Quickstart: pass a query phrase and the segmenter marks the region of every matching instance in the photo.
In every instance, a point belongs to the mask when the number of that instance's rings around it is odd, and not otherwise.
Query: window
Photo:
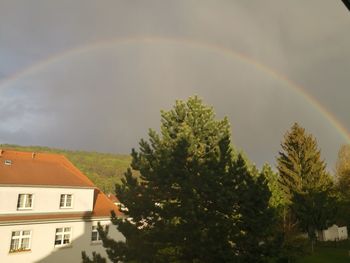
[[[70,244],[71,242],[71,227],[66,227],[62,228],[56,228],[55,239],[55,245],[56,247],[61,246],[66,246]]]
[[[61,194],[60,199],[60,208],[72,208],[72,194]]]
[[[97,242],[101,241],[101,238],[98,231],[98,226],[92,226],[91,239],[92,242]],[[102,226],[103,230],[106,230],[106,226]]]
[[[25,230],[23,231],[14,231],[12,232],[10,248],[10,252],[15,252],[26,251],[30,250],[30,246],[31,232],[30,230]]]
[[[32,209],[33,201],[33,195],[31,194],[19,194],[18,197],[17,209],[21,210],[22,209]]]

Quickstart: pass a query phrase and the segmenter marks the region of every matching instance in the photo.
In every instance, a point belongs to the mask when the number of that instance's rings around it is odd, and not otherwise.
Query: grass
[[[312,255],[308,255],[298,260],[297,263],[349,263],[350,261],[349,250],[350,252],[350,242],[348,239],[347,241],[337,242],[327,242],[319,243],[315,251]]]

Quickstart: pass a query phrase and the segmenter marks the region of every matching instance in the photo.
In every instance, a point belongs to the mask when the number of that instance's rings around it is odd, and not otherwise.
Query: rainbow
[[[65,59],[70,56],[77,55],[99,49],[110,47],[115,45],[140,44],[173,44],[184,45],[188,47],[206,49],[212,52],[218,53],[233,59],[238,59],[238,60],[253,66],[262,72],[266,73],[275,79],[284,83],[285,83],[288,88],[298,95],[302,97],[327,119],[328,121],[346,141],[348,143],[350,143],[350,133],[342,123],[325,107],[302,87],[298,85],[289,79],[283,74],[268,66],[263,64],[256,60],[242,53],[239,53],[229,48],[215,44],[205,43],[190,39],[185,38],[151,37],[137,37],[115,38],[99,41],[60,52],[34,64],[0,81],[0,89],[5,87],[28,75],[35,73],[54,63]]]

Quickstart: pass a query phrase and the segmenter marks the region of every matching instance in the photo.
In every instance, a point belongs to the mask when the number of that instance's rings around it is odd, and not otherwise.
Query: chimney
[[[32,159],[34,159],[36,155],[36,153],[34,152],[32,152]]]

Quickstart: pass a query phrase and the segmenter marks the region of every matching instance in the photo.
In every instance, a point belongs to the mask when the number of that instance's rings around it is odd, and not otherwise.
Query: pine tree
[[[326,171],[326,165],[320,156],[320,151],[317,146],[316,140],[313,136],[306,133],[304,128],[295,123],[289,132],[287,132],[281,145],[282,149],[277,160],[280,178],[280,182],[286,198],[301,230],[307,232],[313,246],[315,238],[315,231],[326,228],[328,224],[332,222],[334,213],[335,201],[332,195],[332,181],[330,176]]]
[[[337,223],[341,225],[346,225],[350,228],[350,145],[344,145],[340,148],[336,165],[336,188],[338,196],[339,206],[339,211],[337,219]]]
[[[135,178],[129,169],[120,185],[115,190],[121,202],[129,209],[125,219],[113,217],[113,223],[126,238],[126,242],[114,242],[101,232],[101,236],[109,258],[114,262],[263,262],[267,259],[269,227],[272,223],[273,217],[268,206],[270,195],[264,176],[253,177],[243,158],[235,153],[230,140],[230,126],[226,118],[222,120],[216,120],[213,109],[204,105],[199,98],[193,97],[186,102],[177,101],[173,109],[167,112],[162,111],[161,128],[159,134],[153,130],[149,130],[149,141],[141,140],[139,152],[132,150],[132,168],[140,173],[140,178]]]
[[[271,193],[268,186],[268,181],[264,172],[258,173],[256,168],[248,167],[246,162],[242,156],[238,155],[232,166],[230,171],[234,179],[235,177],[234,188],[238,195],[237,204],[237,211],[239,215],[239,219],[236,224],[238,229],[238,237],[232,239],[236,244],[239,256],[240,262],[254,263],[263,262],[267,262],[272,249],[271,244],[272,238],[276,229],[276,219],[274,209],[270,208]]]
[[[286,196],[290,199],[293,191],[300,192],[309,189],[327,189],[332,183],[330,176],[326,171],[326,165],[320,156],[320,150],[318,150],[317,143],[315,139],[312,135],[306,134],[305,129],[300,127],[296,122],[292,127],[290,132],[287,132],[284,138],[284,141],[281,145],[283,151],[279,152],[279,156],[277,160],[278,164],[278,168],[280,175],[280,181]]]
[[[85,263],[106,263],[106,259],[105,259],[98,254],[97,255],[94,251],[92,254],[93,257],[92,260],[87,256],[85,252],[82,252],[82,262]]]
[[[282,215],[283,209],[286,205],[287,202],[284,194],[280,184],[278,180],[279,180],[279,176],[278,172],[272,170],[271,166],[269,164],[265,163],[262,168],[261,174],[262,173],[266,178],[268,183],[268,187],[271,193],[271,197],[269,202],[270,206],[276,210],[276,212]]]
[[[338,155],[338,157],[336,165],[336,173],[337,183],[338,189],[342,197],[346,199],[350,199],[350,145],[343,145],[340,149]]]

